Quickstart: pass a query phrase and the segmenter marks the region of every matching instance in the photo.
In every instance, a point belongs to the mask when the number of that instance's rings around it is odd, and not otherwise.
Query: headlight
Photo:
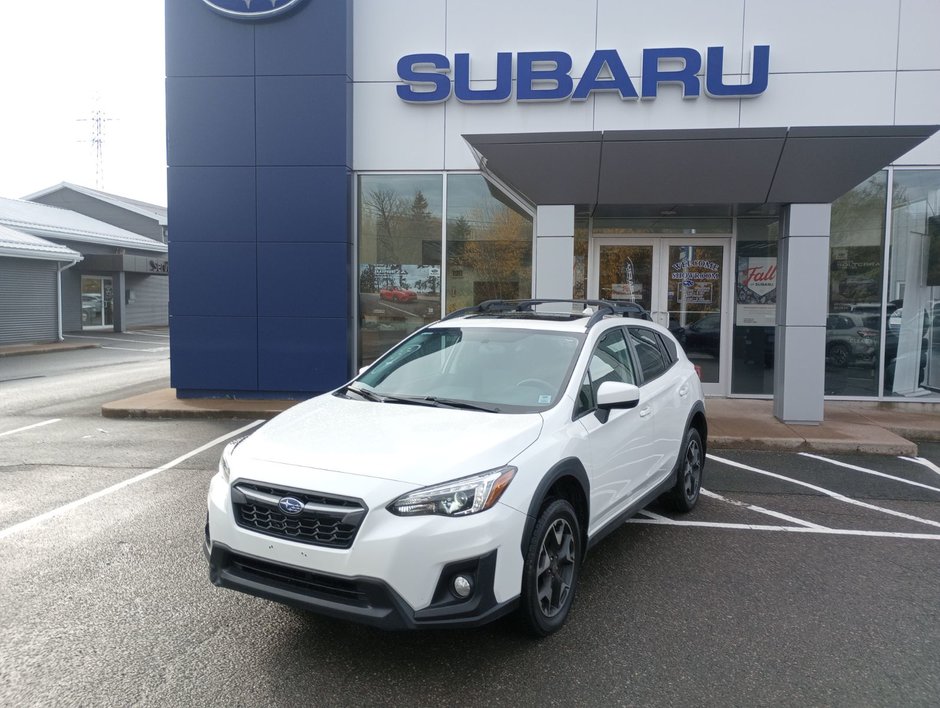
[[[230,477],[230,459],[233,452],[238,445],[249,436],[244,436],[230,441],[224,448],[220,459],[219,470],[222,474],[227,483]]]
[[[400,516],[431,515],[453,516],[463,516],[480,512],[490,508],[497,502],[513,478],[518,469],[508,466],[441,484],[423,488],[399,497],[387,507],[389,511]]]

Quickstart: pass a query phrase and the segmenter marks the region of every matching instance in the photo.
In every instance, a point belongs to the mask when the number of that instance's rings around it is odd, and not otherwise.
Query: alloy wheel
[[[684,463],[683,478],[683,490],[686,497],[689,501],[694,500],[698,494],[701,481],[702,463],[702,453],[700,443],[695,439],[691,439],[687,445]]]
[[[539,552],[536,583],[537,600],[542,613],[546,617],[555,617],[565,606],[571,589],[576,567],[576,547],[572,529],[566,519],[558,519],[547,529]]]

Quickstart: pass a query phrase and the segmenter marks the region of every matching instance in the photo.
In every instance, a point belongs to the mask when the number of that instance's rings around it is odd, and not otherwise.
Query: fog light
[[[469,578],[462,575],[457,575],[453,581],[453,591],[459,598],[464,599],[470,595],[472,591],[472,584]]]

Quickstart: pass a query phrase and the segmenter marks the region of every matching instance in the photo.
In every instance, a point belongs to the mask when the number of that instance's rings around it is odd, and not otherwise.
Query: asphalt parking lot
[[[104,420],[96,414],[102,383],[79,400],[72,394],[22,410],[2,402],[28,400],[24,381],[5,384],[0,399],[0,704],[5,705],[589,705],[937,705],[940,695],[940,445],[921,445],[921,460],[716,450],[706,465],[705,495],[695,512],[680,518],[654,505],[594,549],[584,565],[580,590],[567,627],[544,641],[531,641],[508,619],[477,630],[392,634],[315,616],[209,585],[201,544],[206,488],[224,442],[251,422]],[[137,387],[145,364],[164,377],[160,364],[133,360],[108,369],[115,391],[127,389],[118,373],[133,370]]]

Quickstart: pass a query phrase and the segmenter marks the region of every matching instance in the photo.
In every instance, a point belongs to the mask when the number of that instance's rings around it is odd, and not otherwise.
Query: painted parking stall
[[[769,532],[940,541],[940,486],[933,461],[927,458],[868,456],[834,456],[805,453],[792,454],[720,451],[709,454],[701,508],[687,517],[659,513],[654,505],[628,523],[749,532]]]

